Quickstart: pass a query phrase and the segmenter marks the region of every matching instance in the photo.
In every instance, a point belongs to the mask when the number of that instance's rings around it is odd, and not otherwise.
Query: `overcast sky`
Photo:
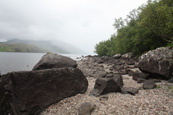
[[[16,38],[20,39],[41,40],[60,40],[64,42],[69,43],[87,52],[92,53],[94,50],[95,45],[101,41],[109,39],[112,34],[115,33],[114,27],[112,26],[115,18],[121,17],[125,18],[128,13],[132,10],[139,7],[142,4],[147,2],[147,0],[0,0],[0,41]]]

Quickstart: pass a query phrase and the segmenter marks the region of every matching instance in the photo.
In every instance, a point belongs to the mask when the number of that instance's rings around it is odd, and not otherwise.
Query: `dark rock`
[[[113,73],[109,73],[104,76],[104,77],[109,78],[111,78],[115,75]]]
[[[138,89],[131,87],[123,87],[122,89],[122,93],[134,95],[138,93],[140,91]]]
[[[173,83],[173,77],[168,80],[169,83]]]
[[[150,79],[154,81],[152,82],[159,83],[162,81],[160,79]]]
[[[104,79],[102,76],[102,78],[98,78],[95,83],[94,89],[91,91],[90,95],[98,96],[101,95],[113,92],[120,92],[122,87],[123,87],[123,83],[122,76],[117,74],[118,75],[113,75],[113,77],[106,77],[105,75]]]
[[[150,80],[146,80],[145,82],[144,80],[143,88],[146,89],[152,89],[156,87],[156,85],[154,81]]]
[[[36,115],[38,114],[48,107],[48,106],[61,100],[68,97],[73,96],[79,93],[83,93],[87,90],[88,84],[87,80],[83,74],[79,69],[75,68],[56,68],[52,69],[49,69],[33,71],[17,72],[12,72],[2,76],[2,81],[4,85],[4,89],[8,91],[9,92],[9,96],[8,100],[13,108],[13,113],[10,114],[18,113],[15,115]]]
[[[162,47],[160,48],[155,49],[157,50],[152,50],[142,55],[139,59],[138,66],[140,69],[141,70],[145,72],[157,74],[164,76],[166,78],[171,78],[172,75],[173,77],[173,47],[171,48]]]
[[[76,62],[72,59],[68,57],[63,56],[56,54],[49,54],[51,53],[44,55],[38,63],[34,66],[33,70],[39,70],[53,68],[57,68],[68,67],[72,67],[76,68],[77,66]]]
[[[108,56],[102,56],[101,58],[103,61],[104,62],[110,59],[109,58]]]
[[[96,106],[96,105],[90,102],[86,102],[82,104],[81,103],[81,107],[80,105],[78,112],[78,115],[91,115],[91,113],[95,110]]]
[[[137,83],[145,83],[143,82],[147,79],[141,78],[137,78]]]
[[[126,62],[128,65],[135,65],[135,60],[131,59]]]
[[[10,113],[10,104],[7,99],[8,97],[6,90],[4,88],[4,84],[2,83],[1,74],[0,76],[0,115],[9,115]]]
[[[129,69],[129,72],[128,72],[130,76],[133,76],[133,80],[137,81],[139,78],[143,79],[147,79],[149,76],[150,75],[141,71],[137,68],[132,68],[134,69]]]
[[[170,111],[168,115],[173,115],[173,111]]]

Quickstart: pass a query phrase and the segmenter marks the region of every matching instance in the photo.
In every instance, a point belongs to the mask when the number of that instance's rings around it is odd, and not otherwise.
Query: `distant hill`
[[[23,43],[16,43],[14,44],[0,44],[0,52],[41,52],[39,53],[43,52],[46,52],[46,50],[36,47],[36,46]]]
[[[41,41],[25,40],[14,39],[10,40],[6,42],[0,42],[0,52],[38,52],[42,53],[45,52],[62,53],[69,53],[67,54],[72,53],[74,54],[79,53],[77,54],[81,53],[85,53],[83,51],[73,46],[66,43],[65,43],[58,41],[56,44],[49,41]]]

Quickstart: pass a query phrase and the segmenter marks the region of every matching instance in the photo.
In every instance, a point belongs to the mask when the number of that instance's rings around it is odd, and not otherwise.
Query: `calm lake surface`
[[[47,53],[17,53],[9,52],[11,53],[7,52],[0,52],[0,72],[1,74],[5,74],[9,72],[16,71],[27,71],[32,70],[32,69],[36,63],[40,60],[42,56],[46,54]],[[83,55],[79,54],[59,54],[62,55],[69,57],[73,59],[77,59],[75,58],[80,57]]]

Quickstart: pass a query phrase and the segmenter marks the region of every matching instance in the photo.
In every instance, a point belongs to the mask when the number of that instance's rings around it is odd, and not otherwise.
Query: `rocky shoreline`
[[[58,83],[55,76],[60,76],[63,80],[60,81],[65,84],[68,79],[67,85],[56,85],[59,89],[54,88],[54,90],[48,89],[54,92],[57,90],[61,90],[57,95],[51,98],[55,98],[54,102],[48,104],[41,109],[36,108],[38,112],[42,112],[38,114],[45,115],[146,115],[173,115],[173,85],[172,81],[173,75],[173,64],[171,60],[173,59],[173,48],[159,48],[155,50],[150,51],[143,55],[139,58],[135,58],[132,53],[121,55],[122,54],[117,54],[112,57],[102,56],[104,57],[94,56],[89,56],[83,57],[76,63],[72,60],[67,60],[69,59],[60,56],[48,54],[34,67],[42,70],[33,70],[25,76],[34,77],[29,75],[33,73],[37,75],[43,76],[45,71],[45,78],[50,76],[50,78],[54,77],[54,83],[62,84],[60,82]],[[39,96],[43,100],[38,107],[42,107],[45,103],[50,102],[49,97],[43,98]],[[22,110],[19,108],[13,107],[24,114],[27,115],[29,114],[28,107],[26,107]],[[32,112],[36,110],[31,108],[35,106],[36,103],[29,101]],[[5,103],[1,98],[5,97],[1,90],[0,96],[1,102]],[[12,83],[14,82],[14,75],[19,74],[20,73],[9,73],[14,74],[8,78],[13,78]],[[20,103],[20,98],[17,99],[15,95],[12,102],[13,104],[16,98]],[[47,91],[39,95],[49,94],[51,92]],[[52,76],[52,71],[60,71],[55,74]],[[66,95],[70,92],[69,96],[62,96],[63,91]],[[0,83],[6,83],[2,75],[2,81]],[[67,79],[63,76],[71,76],[72,78]],[[39,86],[42,87],[41,83],[42,84],[46,84],[41,82]],[[56,98],[62,97],[61,99],[57,100]],[[70,88],[73,86],[78,89]],[[61,62],[59,58],[63,58]],[[4,89],[7,90],[7,85]],[[48,107],[47,110],[43,108]],[[40,74],[40,71],[42,71],[43,73]],[[48,82],[45,83],[49,86]],[[50,88],[55,86],[51,85]],[[86,77],[80,77],[84,75]],[[13,96],[12,93],[9,95]],[[4,90],[1,86],[0,88]],[[78,71],[78,74],[75,72]],[[38,84],[38,81],[35,83]],[[31,104],[34,103],[34,106]],[[82,82],[80,82],[82,78]],[[12,82],[6,81],[10,83]],[[159,70],[158,72],[157,67]]]
[[[81,113],[81,115],[86,115],[84,114],[93,115],[145,115],[143,114],[150,115],[148,114],[157,115],[173,115],[173,90],[169,87],[173,87],[173,84],[169,82],[164,77],[159,75],[157,79],[156,74],[151,74],[142,72],[138,67],[138,63],[139,59],[134,57],[130,54],[131,55],[127,54],[123,56],[118,54],[113,57],[107,57],[105,56],[101,57],[97,56],[89,56],[81,58],[81,60],[77,62],[79,68],[84,74],[87,78],[89,84],[87,92],[83,94],[79,94],[73,97],[68,98],[63,100],[56,104],[51,106],[41,114],[44,115],[50,114],[67,115],[77,115]],[[118,74],[122,76],[124,85],[121,91],[116,92],[112,93],[108,93],[103,95],[95,96],[91,95],[91,93],[95,87],[97,79],[101,77],[104,77],[111,74]],[[150,83],[148,84],[144,86],[145,81]],[[151,83],[149,82],[154,81]]]

